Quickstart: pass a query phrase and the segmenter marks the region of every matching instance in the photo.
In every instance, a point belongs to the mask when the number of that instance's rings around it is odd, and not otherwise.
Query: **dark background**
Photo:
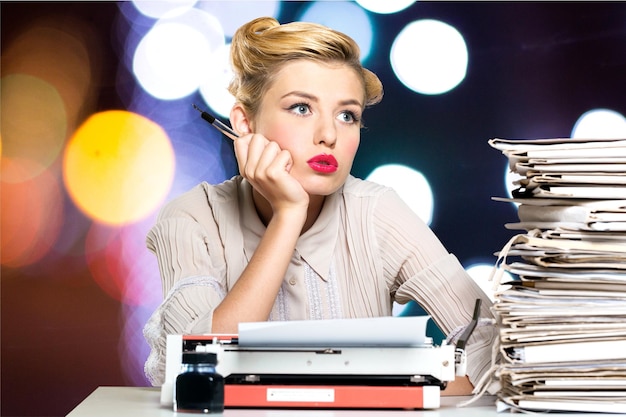
[[[626,4],[621,2],[419,2],[398,14],[371,16],[380,35],[366,65],[380,76],[385,87],[385,100],[365,113],[367,127],[352,173],[365,178],[378,164],[401,163],[420,169],[437,192],[432,227],[450,251],[456,254],[465,266],[478,261],[493,263],[493,255],[513,234],[503,224],[516,220],[514,206],[491,201],[491,197],[507,195],[503,177],[506,160],[486,143],[492,137],[516,138],[569,137],[577,118],[592,108],[606,108],[626,114]],[[17,269],[1,266],[1,321],[2,337],[1,366],[1,404],[3,416],[64,416],[99,385],[130,385],[118,356],[123,324],[122,305],[102,291],[93,281],[82,257],[70,257]],[[387,54],[397,30],[416,18],[437,18],[457,28],[464,35],[470,54],[467,78],[458,88],[440,96],[423,96],[405,89],[391,73]],[[115,2],[1,2],[1,38],[3,50],[29,23],[42,16],[54,15],[61,19],[76,18],[85,21],[92,29],[102,58],[99,63],[102,74],[93,111],[125,108],[116,88],[119,53],[110,31],[119,11]],[[280,21],[292,21],[304,3],[288,1],[281,9]],[[76,214],[76,222],[87,221]]]

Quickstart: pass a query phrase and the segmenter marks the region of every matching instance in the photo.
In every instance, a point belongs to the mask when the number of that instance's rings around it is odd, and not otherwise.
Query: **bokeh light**
[[[361,62],[367,60],[372,48],[374,36],[372,23],[364,10],[355,3],[351,2],[312,2],[304,11],[297,20],[318,23],[344,33],[353,38],[359,46],[361,51]]]
[[[120,236],[122,228],[117,227],[100,223],[92,223],[85,240],[85,256],[88,267],[94,280],[103,291],[112,298],[121,302],[124,298],[126,290],[126,279],[129,267],[126,262],[123,262],[124,246]]]
[[[100,78],[102,50],[89,24],[72,16],[63,16],[62,20],[58,16],[52,15],[38,19],[9,41],[3,39],[2,60],[2,106],[2,135],[5,156],[32,159],[40,169],[46,169],[59,156],[67,138],[87,112],[92,108],[95,95],[94,87]],[[23,178],[8,178],[3,171],[2,176],[5,181],[18,181],[39,173],[22,171]]]
[[[143,372],[143,365],[149,354],[149,349],[143,337],[142,329],[150,315],[156,308],[163,297],[158,267],[157,259],[145,246],[145,237],[155,221],[154,215],[141,221],[120,227],[112,227],[94,222],[88,231],[85,243],[85,259],[94,282],[109,296],[122,304],[122,313],[124,318],[123,329],[118,346],[119,359],[124,368],[126,381],[133,385],[147,385],[147,380]]]
[[[414,91],[423,94],[432,95],[446,93],[462,82],[466,74],[468,63],[468,50],[463,36],[453,27],[441,21],[428,19],[413,21],[401,30],[394,41],[390,53],[390,61],[394,72],[398,78],[405,86]]]
[[[143,116],[124,111],[107,111],[92,115],[74,134],[66,149],[63,169],[65,183],[69,193],[76,205],[90,218],[108,224],[122,224],[137,221],[154,211],[162,202],[169,190],[174,173],[174,153],[168,137],[161,127]]]
[[[38,261],[48,253],[58,237],[63,219],[63,197],[59,181],[52,169],[42,170],[40,166],[31,167],[37,163],[29,160],[17,161],[13,159],[3,158],[3,174],[0,188],[1,210],[0,223],[1,261],[3,265],[15,268],[32,264]],[[4,182],[5,173],[12,178],[24,176],[20,171],[29,172],[29,179],[21,182]],[[31,172],[41,172],[37,176],[31,177]]]
[[[405,9],[414,3],[415,3],[415,0],[383,0],[385,1],[377,0],[355,0],[359,5],[365,9],[372,12],[382,14],[387,14],[396,13],[401,11]]]
[[[155,223],[153,217],[140,222],[120,227],[107,225],[99,223],[93,223],[88,232],[85,243],[85,256],[89,269],[94,280],[109,296],[127,305],[155,305],[161,298],[162,293],[158,276],[150,278],[157,270],[156,257],[145,248],[145,237],[151,224]]]
[[[141,222],[124,227],[120,234],[120,238],[123,243],[124,251],[119,261],[110,258],[109,262],[121,262],[127,265],[127,276],[117,278],[124,280],[124,291],[122,295],[123,313],[125,318],[123,331],[118,348],[121,363],[123,364],[128,382],[134,385],[145,385],[147,380],[143,371],[143,366],[149,354],[149,348],[143,336],[143,328],[148,319],[158,306],[163,297],[162,289],[157,260],[155,256],[145,248],[145,238],[149,229],[154,224],[155,218],[149,218]]]
[[[512,171],[510,166],[508,162],[505,164],[504,177],[505,188],[507,192],[508,197],[513,197],[513,191],[521,186],[517,182],[525,177],[516,172]]]
[[[66,141],[78,124],[93,108],[102,69],[102,46],[92,24],[70,14],[50,14],[37,17],[11,36],[3,39],[1,92],[2,96],[1,111],[2,160],[0,164],[2,184],[2,265],[13,266],[37,265],[44,262],[50,262],[71,246],[73,251],[77,251],[76,243],[83,232],[78,225],[70,238],[64,226],[81,223],[67,217],[68,207],[61,181],[61,157]]]
[[[192,27],[203,33],[211,46],[210,66],[203,75],[197,92],[176,100],[161,100],[142,88],[128,88],[135,85],[137,79],[132,75],[133,57],[138,45],[155,25],[153,21],[145,18],[129,3],[122,2],[119,6],[122,17],[116,28],[119,38],[119,48],[124,51],[121,63],[126,71],[119,72],[117,86],[119,94],[127,110],[144,115],[162,127],[170,139],[176,159],[176,169],[171,187],[167,199],[174,197],[203,181],[217,183],[233,175],[234,157],[232,150],[226,149],[219,133],[204,121],[191,104],[196,104],[205,107],[202,102],[210,101],[211,105],[223,109],[223,113],[210,109],[216,116],[228,116],[233,100],[226,88],[229,80],[230,68],[225,56],[227,52],[222,30],[215,18],[207,11],[214,5],[218,7],[222,2],[203,2],[195,5],[202,10],[190,10],[173,18],[163,19],[155,24],[162,24],[174,22]],[[202,98],[205,91],[210,91],[206,98]],[[220,97],[224,97],[224,102],[220,104]]]
[[[23,165],[21,170],[6,170],[8,164],[2,163],[1,174],[3,182],[21,182],[40,174],[42,170],[47,169],[59,155],[66,138],[67,121],[64,103],[54,86],[38,78],[29,75],[13,74],[1,78],[1,106],[3,154],[3,158],[10,158],[14,160],[32,161],[37,163]]]
[[[277,18],[281,9],[281,2],[274,0],[255,1],[245,0],[238,0],[236,1],[201,1],[196,4],[196,7],[209,13],[218,19],[221,24],[225,34],[228,37],[232,37],[236,30],[242,25],[255,18],[262,16],[268,16]]]
[[[197,1],[198,0],[160,0],[156,1],[136,0],[132,0],[133,5],[143,14],[148,17],[157,18],[176,16],[185,12],[192,8]]]
[[[493,301],[495,301],[496,292],[507,286],[500,284],[512,281],[512,275],[506,271],[501,271],[503,275],[502,275],[500,283],[495,282],[493,278],[495,265],[494,264],[480,263],[476,263],[467,267],[466,270],[487,296]]]
[[[215,51],[224,46],[225,38],[221,23],[212,15],[197,8],[192,8],[172,16],[167,15],[154,23],[135,18],[131,13],[135,11],[121,4],[120,9],[128,18],[134,30],[120,35],[126,36],[124,62],[132,72],[144,90],[158,99],[171,100],[182,98],[194,93],[204,81],[214,65],[212,55]]]
[[[155,97],[166,100],[178,99],[186,96],[196,91],[210,67],[211,62],[210,58],[212,50],[211,46],[202,33],[186,25],[178,23],[161,23],[150,30],[138,45],[134,56],[133,71],[138,81],[144,89]]]
[[[230,112],[235,102],[234,96],[229,92],[227,88],[233,75],[229,57],[230,51],[230,44],[221,47],[212,54],[212,64],[205,75],[204,81],[201,85],[199,91],[205,102],[213,111],[213,116],[220,116],[224,118],[229,118]]]
[[[150,316],[157,308],[159,304],[151,305],[133,305],[123,304],[121,314],[124,316],[122,333],[118,345],[118,354],[120,363],[124,371],[125,382],[131,386],[148,386],[149,382],[144,372],[144,365],[150,353],[150,349],[143,335],[143,328]]]
[[[393,188],[410,208],[427,224],[431,224],[433,216],[434,203],[434,199],[431,187],[427,179],[419,171],[403,165],[397,164],[390,164],[380,166],[373,170],[367,177],[368,180]]]
[[[214,184],[222,182],[236,173],[236,163],[232,146],[232,140],[225,137],[205,121],[198,117],[189,127],[186,132],[178,132],[173,143],[175,148],[177,165],[176,175],[169,197],[174,197],[192,188],[202,181]],[[228,169],[225,166],[232,163],[232,168]]]
[[[583,113],[575,124],[571,134],[571,138],[585,138],[608,139],[626,139],[626,118],[621,113],[608,109],[594,109]]]

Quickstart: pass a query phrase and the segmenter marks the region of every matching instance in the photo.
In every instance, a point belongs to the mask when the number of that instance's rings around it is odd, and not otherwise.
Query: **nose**
[[[337,140],[337,129],[334,117],[325,117],[319,119],[317,126],[315,134],[315,144],[322,144],[330,148],[334,148]]]

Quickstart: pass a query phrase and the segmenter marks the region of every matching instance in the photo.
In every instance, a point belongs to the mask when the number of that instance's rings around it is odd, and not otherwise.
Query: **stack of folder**
[[[518,140],[492,139],[488,143],[507,157],[512,176],[516,176],[512,198],[493,198],[499,201],[516,204],[519,222],[506,224],[507,229],[519,231],[497,255],[496,282],[506,270],[515,279],[497,293],[494,308],[500,326],[499,357],[495,373],[499,383],[498,399],[500,407],[524,411],[581,411],[603,413],[626,413],[626,139],[567,139]]]

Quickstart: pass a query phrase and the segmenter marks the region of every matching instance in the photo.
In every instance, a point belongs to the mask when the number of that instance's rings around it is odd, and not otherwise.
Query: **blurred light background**
[[[626,137],[626,4],[622,2],[416,2],[404,0],[318,1],[228,1],[163,0],[111,2],[2,2],[1,6],[1,321],[2,331],[1,373],[2,416],[63,416],[99,385],[147,385],[142,367],[149,350],[140,330],[162,297],[156,259],[145,249],[145,235],[163,203],[203,181],[217,183],[237,174],[231,143],[200,119],[192,104],[206,108],[225,121],[233,100],[224,89],[230,77],[228,54],[230,38],[237,27],[253,18],[267,14],[285,22],[296,20],[316,21],[347,33],[360,43],[364,65],[379,75],[385,87],[384,102],[366,111],[362,145],[354,164],[353,175],[394,186],[487,291],[493,256],[512,235],[503,225],[516,219],[515,207],[490,199],[509,195],[507,161],[487,144],[489,138],[594,137]],[[396,305],[396,314],[415,314],[417,307]]]

